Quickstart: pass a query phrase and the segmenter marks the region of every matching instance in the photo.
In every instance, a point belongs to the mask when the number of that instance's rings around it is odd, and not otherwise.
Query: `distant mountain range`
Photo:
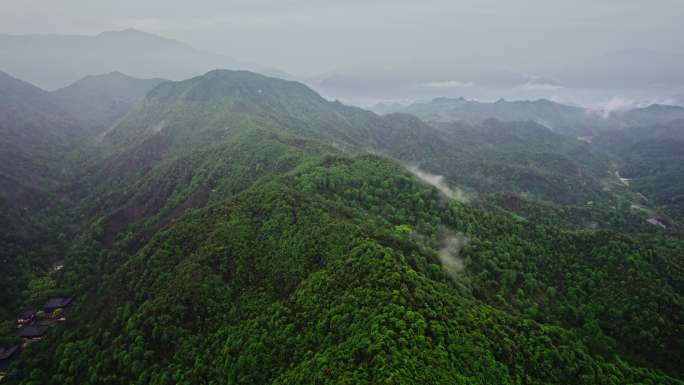
[[[221,55],[196,49],[184,43],[133,29],[120,31],[103,32],[95,36],[69,35],[0,35],[0,70],[5,71],[45,89],[51,90],[64,87],[85,76],[120,71],[134,77],[145,78],[165,78],[175,80],[183,79],[218,68],[246,69],[287,78],[287,75],[277,70],[255,64],[246,63]]]
[[[509,101],[501,100],[492,103],[467,100],[463,98],[437,98],[430,101],[408,105],[394,104],[379,104],[373,107],[374,112],[382,114],[407,113],[441,127],[456,123],[483,127],[491,119],[506,121],[533,122],[542,125],[559,134],[579,139],[592,144],[594,149],[613,154],[617,159],[621,174],[627,178],[638,178],[631,182],[632,187],[649,197],[675,219],[684,217],[684,184],[675,181],[683,180],[681,167],[684,150],[684,107],[656,104],[644,107],[615,111],[601,111],[565,105],[546,100],[526,101]],[[500,133],[482,141],[490,144]],[[547,142],[543,145],[536,144],[540,148],[552,148]],[[466,185],[478,185],[478,181],[470,180]],[[527,145],[533,145],[534,141],[527,139]],[[460,133],[461,139],[468,137]],[[525,185],[517,181],[516,186]],[[559,154],[559,150],[555,148],[554,153]]]
[[[390,68],[380,71],[348,70],[338,70],[309,79],[305,82],[326,97],[357,101],[367,99],[415,99],[435,97],[437,95],[449,95],[453,92],[465,92],[469,94],[481,92],[483,88],[488,89],[512,89],[518,87],[550,87],[555,88],[559,86],[556,80],[525,75],[517,72],[495,68],[464,68],[440,67],[427,70],[421,70],[409,68]]]
[[[502,99],[496,102],[482,102],[457,98],[446,98],[442,97],[426,102],[419,102],[407,105],[397,104],[377,104],[371,109],[380,114],[394,113],[398,112],[412,114],[426,121],[445,122],[464,122],[476,124],[489,119],[496,119],[506,121],[532,121],[545,126],[554,131],[573,136],[590,136],[607,129],[618,129],[628,127],[662,124],[673,120],[684,119],[684,107],[675,106],[657,105],[620,111],[606,111],[566,105],[542,99],[533,101],[507,101]]]
[[[307,80],[308,84],[325,96],[367,106],[380,101],[426,100],[441,96],[454,97],[462,96],[483,100],[493,100],[499,98],[531,100],[542,98],[553,98],[572,101],[585,105],[597,105],[617,97],[624,100],[637,101],[649,100],[653,102],[669,100],[674,103],[684,103],[683,99],[670,96],[684,93],[684,72],[680,65],[684,60],[684,54],[676,51],[619,50],[606,52],[602,54],[577,52],[555,63],[511,63],[504,61],[480,61],[463,55],[457,60],[430,60],[418,58],[409,62],[395,62],[380,64],[370,67],[353,67],[336,69]]]
[[[457,63],[426,61],[411,63],[394,63],[386,67],[336,69],[318,76],[299,79],[328,99],[338,99],[366,106],[381,100],[415,100],[446,96],[452,97],[460,95],[481,99],[500,97],[520,99],[549,98],[558,94],[565,99],[587,104],[589,99],[594,102],[618,95],[632,99],[666,100],[668,96],[681,94],[684,89],[684,76],[678,64],[682,62],[682,55],[676,53],[619,51],[596,58],[579,58],[549,72],[520,68],[510,68],[496,63],[486,66],[465,60]],[[20,35],[0,34],[0,69],[47,90],[62,88],[88,75],[108,73],[118,71],[139,78],[163,78],[173,80],[181,80],[215,69],[248,70],[280,78],[295,79],[295,77],[273,68],[198,49],[184,43],[134,29],[107,31],[94,36],[76,35]],[[675,97],[669,99],[680,104],[684,101]]]

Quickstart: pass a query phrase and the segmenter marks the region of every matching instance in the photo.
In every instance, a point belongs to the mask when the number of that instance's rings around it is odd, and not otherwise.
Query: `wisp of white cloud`
[[[467,88],[476,86],[473,82],[466,82],[454,80],[450,80],[446,81],[434,81],[421,84],[425,87],[442,89],[453,88]]]
[[[456,274],[463,270],[464,266],[464,260],[460,257],[460,253],[463,247],[467,245],[470,241],[470,239],[461,233],[454,233],[450,231],[446,231],[442,239],[440,249],[438,253],[438,256],[443,266],[452,278],[456,278]]]
[[[466,204],[469,200],[464,192],[457,188],[450,188],[445,181],[443,176],[439,175],[431,174],[427,172],[421,170],[415,166],[410,166],[406,168],[423,181],[428,184],[436,188],[446,196],[451,199],[453,199]]]
[[[670,98],[668,99],[660,99],[638,100],[628,99],[616,96],[615,96],[607,101],[590,107],[591,111],[604,118],[609,118],[613,113],[618,112],[627,111],[632,109],[648,107],[653,104],[675,105],[677,104],[675,100]]]
[[[527,82],[527,83],[520,85],[519,88],[520,88],[527,91],[555,91],[560,89],[564,87],[554,84],[545,83],[541,83]]]

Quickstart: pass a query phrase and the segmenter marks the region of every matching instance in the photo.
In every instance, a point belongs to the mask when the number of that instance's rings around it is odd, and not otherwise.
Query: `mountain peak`
[[[140,86],[149,90],[158,84],[167,80],[158,78],[144,79],[133,77],[119,71],[111,71],[113,72],[92,75],[88,75],[78,80],[66,87],[60,89],[54,92],[59,93],[69,89],[80,88],[89,88],[94,90],[107,92],[112,90],[112,88],[139,88]]]
[[[158,38],[163,39],[162,37],[149,33],[133,28],[126,28],[128,29],[109,31],[104,31],[98,34],[96,37],[122,36],[141,36],[154,37]]]
[[[104,76],[121,77],[127,77],[127,78],[131,76],[129,76],[119,71],[113,71],[109,73]]]
[[[119,71],[113,71],[108,73],[98,74],[86,75],[86,76],[76,81],[74,84],[79,83],[86,81],[89,81],[101,79],[132,79],[134,78]]]
[[[220,100],[240,97],[241,103],[259,101],[273,103],[277,101],[287,103],[286,99],[305,98],[323,100],[319,95],[302,83],[274,78],[244,70],[236,70],[216,69],[199,76],[184,81],[164,83],[150,92],[149,97],[164,101],[175,100],[198,101]]]
[[[159,44],[169,46],[178,46],[189,47],[185,43],[136,29],[132,28],[115,31],[105,31],[95,36],[95,39],[113,41],[122,41],[126,43],[145,44],[143,45],[152,44]]]
[[[650,104],[649,106],[641,108],[641,110],[646,111],[651,111],[655,112],[662,111],[680,111],[684,110],[684,107],[672,105],[655,103],[654,104]]]
[[[28,82],[13,76],[3,71],[0,71],[0,95],[3,95],[7,97],[14,97],[17,95],[26,95],[26,93],[40,94],[44,94],[45,91]]]

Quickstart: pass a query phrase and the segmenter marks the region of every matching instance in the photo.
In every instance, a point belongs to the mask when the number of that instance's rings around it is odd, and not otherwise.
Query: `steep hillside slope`
[[[68,144],[71,138],[80,132],[81,128],[76,120],[52,99],[48,93],[30,84],[0,72],[0,179],[2,179],[0,194],[8,199],[28,204],[37,200],[28,198],[37,190],[42,190],[51,183],[48,170],[56,159],[56,155]]]
[[[479,192],[517,192],[561,204],[583,205],[590,201],[606,201],[611,199],[611,194],[603,189],[600,179],[609,177],[609,157],[594,151],[585,143],[559,135],[540,125],[530,122],[504,122],[493,120],[488,120],[478,125],[471,125],[454,123],[437,125],[451,137],[449,153],[443,154],[436,154],[442,158],[451,158],[443,168],[444,176],[450,181]]]
[[[667,120],[678,116],[677,108],[652,106],[646,109],[648,118],[637,121],[659,121],[663,123],[639,125],[611,133],[603,133],[595,138],[594,145],[607,152],[612,152],[619,161],[619,173],[629,188],[641,194],[642,201],[660,209],[662,213],[657,216],[660,221],[672,225],[665,215],[676,221],[684,220],[684,133],[684,119]],[[660,110],[663,115],[656,116]],[[643,112],[634,112],[639,116]]]
[[[102,75],[88,76],[66,87],[54,91],[50,94],[58,104],[80,122],[82,126],[95,133],[110,127],[131,110],[136,104],[142,100],[149,91],[165,80],[161,79],[139,79],[131,77],[119,72],[110,73]]]
[[[641,193],[654,204],[662,206],[667,214],[678,220],[684,220],[684,142],[670,139],[653,140],[643,140],[626,149],[623,154],[624,164],[621,170],[621,175],[629,180],[630,187]],[[681,129],[684,133],[684,125]]]

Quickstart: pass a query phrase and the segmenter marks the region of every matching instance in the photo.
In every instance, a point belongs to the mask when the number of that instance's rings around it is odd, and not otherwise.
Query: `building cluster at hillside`
[[[28,309],[20,313],[16,318],[16,323],[17,327],[16,336],[22,340],[21,345],[0,346],[0,378],[1,380],[11,364],[19,357],[22,348],[33,342],[41,340],[46,334],[51,326],[55,325],[60,322],[66,321],[66,314],[73,301],[73,297],[56,297],[50,299],[38,310],[32,309]]]

